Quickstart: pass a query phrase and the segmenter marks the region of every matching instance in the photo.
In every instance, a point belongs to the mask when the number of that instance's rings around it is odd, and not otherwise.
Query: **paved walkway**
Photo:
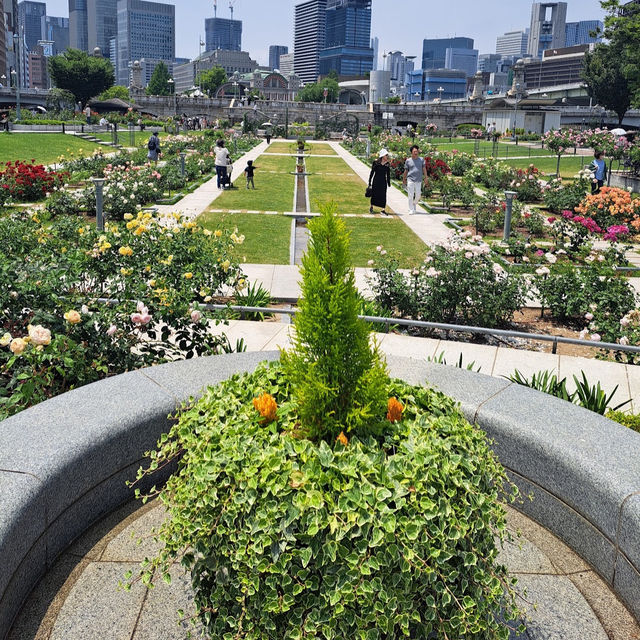
[[[156,553],[159,546],[153,539],[151,531],[159,526],[165,517],[164,507],[156,500],[143,506],[135,502],[124,506],[93,527],[66,551],[33,592],[9,634],[8,640],[184,640],[193,629],[193,637],[202,638],[200,631],[178,617],[177,610],[183,609],[188,619],[193,607],[193,595],[189,577],[178,564],[173,565],[171,586],[159,579],[151,591],[138,582],[128,593],[117,587],[127,571],[137,571],[140,562]],[[527,631],[522,640],[640,640],[640,628],[629,613],[594,572],[566,546],[546,530],[519,513],[508,508],[508,527],[515,539],[503,547],[499,559],[518,580],[518,591],[528,591],[520,605],[528,612]]]

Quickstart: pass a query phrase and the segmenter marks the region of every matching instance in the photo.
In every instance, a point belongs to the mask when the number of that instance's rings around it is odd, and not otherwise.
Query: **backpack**
[[[151,151],[155,151],[157,147],[155,137],[153,136],[149,139],[148,144],[148,150]]]

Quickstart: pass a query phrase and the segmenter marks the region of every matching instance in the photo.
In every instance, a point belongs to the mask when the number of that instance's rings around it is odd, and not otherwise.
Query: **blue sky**
[[[459,36],[474,38],[481,54],[495,51],[495,37],[508,30],[524,28],[529,25],[532,0],[373,0],[372,35],[380,38],[380,52],[399,49],[409,55],[421,55],[422,42],[424,38]],[[300,0],[235,0],[235,18],[243,20],[243,47],[261,64],[268,63],[268,49],[270,44],[284,44],[292,48],[294,7]],[[198,35],[204,36],[204,18],[213,16],[213,0],[182,0],[166,4],[176,4],[176,55],[183,57],[195,57],[198,53]],[[568,21],[603,18],[599,0],[568,0]],[[68,0],[46,0],[48,14],[56,16],[68,16]],[[218,0],[218,17],[229,17],[229,0]]]

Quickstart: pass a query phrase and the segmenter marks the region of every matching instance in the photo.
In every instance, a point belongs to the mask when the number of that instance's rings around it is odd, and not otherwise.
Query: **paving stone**
[[[170,568],[171,586],[158,579],[154,588],[149,591],[145,600],[139,620],[131,640],[187,640],[189,631],[192,639],[205,638],[200,624],[193,625],[190,621],[195,612],[193,592],[190,577],[179,564],[175,564]],[[182,619],[178,614],[178,610],[183,610],[184,614]]]
[[[515,538],[512,540],[505,540],[500,549],[498,557],[498,562],[509,567],[510,573],[544,574],[557,574],[556,570],[551,562],[538,547],[524,537]]]
[[[129,592],[118,588],[118,582],[122,580],[127,570],[135,571],[139,565],[132,563],[92,563],[84,571],[69,594],[57,617],[51,633],[50,640],[106,640],[130,640],[147,588],[140,582],[135,583]]]
[[[154,537],[160,526],[166,520],[167,515],[163,505],[157,504],[155,508],[151,509],[132,522],[108,542],[101,556],[100,560],[104,562],[109,561],[115,561],[140,562],[157,554],[162,547],[162,543]]]
[[[441,341],[427,338],[421,339],[417,344],[415,339],[405,335],[390,333],[377,333],[376,336],[379,342],[381,350],[388,356],[413,359],[427,361],[428,358],[433,358],[438,350]]]
[[[607,636],[594,613],[575,586],[567,577],[557,576],[519,574],[517,589],[521,593],[526,590],[525,600],[530,604],[520,602],[520,606],[526,611],[527,638],[531,640],[608,640]]]
[[[547,353],[506,348],[497,348],[496,358],[493,369],[491,373],[494,376],[509,376],[513,374],[516,368],[524,376],[529,378],[534,374],[541,371],[550,370],[557,374],[559,366],[559,360],[560,356]]]
[[[493,375],[493,371],[496,357],[498,351],[497,347],[486,345],[482,345],[441,340],[434,357],[436,363],[440,357],[445,359],[447,365],[456,367],[462,355],[462,365],[465,371],[468,365],[473,365],[473,371],[482,373],[488,375]]]

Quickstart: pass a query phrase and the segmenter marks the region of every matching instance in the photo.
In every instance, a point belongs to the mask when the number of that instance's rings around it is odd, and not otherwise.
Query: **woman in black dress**
[[[372,191],[371,200],[371,205],[369,211],[372,215],[374,212],[373,207],[381,207],[381,214],[388,215],[386,211],[387,188],[391,186],[389,161],[388,152],[385,148],[378,153],[378,158],[373,164],[369,178],[369,185]]]

